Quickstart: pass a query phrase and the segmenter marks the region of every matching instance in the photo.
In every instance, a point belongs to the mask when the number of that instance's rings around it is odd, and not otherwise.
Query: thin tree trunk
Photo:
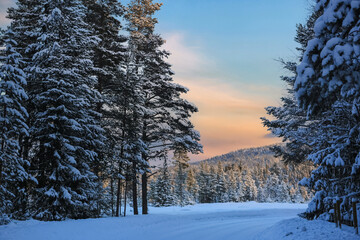
[[[122,181],[120,178],[120,192],[119,207],[119,211],[121,217],[122,200]]]
[[[111,176],[110,182],[110,186],[111,202],[111,208],[112,216],[115,216],[114,201],[114,182],[112,177]]]
[[[124,218],[126,215],[127,199],[127,195],[128,183],[128,177],[126,176],[125,182],[124,197]]]
[[[133,201],[133,205],[134,215],[138,215],[138,210],[137,193],[137,180],[136,167],[136,163],[134,160],[133,165],[133,174],[132,185]]]
[[[121,216],[121,180],[120,176],[122,171],[122,165],[120,160],[118,168],[118,181],[117,196],[116,211],[116,215],[118,218],[120,214]],[[122,139],[126,138],[125,137],[125,132],[124,130],[126,126],[125,121],[126,123],[125,119],[126,109],[123,114],[123,124]],[[124,146],[122,143],[120,154],[121,158],[123,158],[124,152]],[[125,178],[125,183],[127,180],[127,175]],[[125,212],[124,215],[125,217]],[[127,169],[128,171],[128,168]]]
[[[120,177],[118,177],[117,189],[117,193],[116,206],[116,217],[119,217],[120,199],[121,194],[120,193],[121,187],[120,189],[121,181]]]
[[[146,170],[142,175],[142,213],[143,215],[148,214],[148,209],[147,194],[147,190],[148,178]]]

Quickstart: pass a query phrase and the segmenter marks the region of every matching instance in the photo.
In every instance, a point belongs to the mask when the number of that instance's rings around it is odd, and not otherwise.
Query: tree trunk
[[[120,178],[120,192],[119,207],[119,214],[121,217],[121,211],[122,203],[121,205],[122,197],[122,182]]]
[[[137,194],[137,180],[136,167],[136,163],[134,160],[133,165],[133,175],[132,184],[133,200],[133,205],[134,215],[138,215],[138,211]]]
[[[142,175],[142,213],[143,215],[148,214],[148,209],[147,194],[147,190],[148,178],[146,170]]]
[[[119,217],[120,207],[121,195],[120,190],[121,192],[121,180],[122,179],[118,178],[117,188],[117,192],[116,207],[116,212],[115,216],[118,217]]]
[[[124,197],[124,218],[126,215],[127,199],[127,195],[128,183],[128,177],[126,176],[125,182]]]
[[[112,217],[116,216],[115,215],[114,202],[114,181],[112,177],[111,176],[110,182],[110,186],[111,202],[111,209]]]

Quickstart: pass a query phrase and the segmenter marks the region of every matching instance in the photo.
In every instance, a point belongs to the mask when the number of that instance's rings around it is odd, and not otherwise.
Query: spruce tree
[[[178,204],[182,207],[190,203],[189,197],[189,194],[186,189],[186,184],[187,170],[186,170],[189,166],[189,157],[188,157],[185,149],[176,149],[174,153],[175,167],[176,171],[175,184],[175,196],[176,194]]]
[[[38,23],[41,30],[33,60],[31,84],[39,86],[30,94],[36,107],[34,114],[35,120],[30,129],[36,143],[32,145],[33,159],[33,167],[36,171],[37,178],[39,183],[34,190],[34,202],[33,209],[35,218],[43,220],[61,220],[67,218],[82,218],[98,215],[96,196],[97,177],[91,172],[90,166],[92,162],[96,161],[97,155],[94,150],[102,145],[102,136],[103,130],[98,125],[96,119],[99,115],[94,109],[94,105],[99,97],[99,93],[93,89],[97,81],[89,74],[92,70],[91,51],[91,45],[97,43],[95,38],[91,37],[91,32],[84,21],[86,7],[79,1],[50,1],[44,0],[38,7],[43,9],[42,14]]]
[[[215,178],[214,174],[211,173],[211,169],[207,163],[201,163],[200,166],[200,170],[197,179],[197,181],[199,185],[199,189],[198,194],[200,203],[210,203],[214,202],[216,194],[215,183]]]
[[[186,189],[190,196],[190,199],[192,204],[196,203],[196,202],[198,198],[198,194],[199,188],[197,183],[195,169],[192,167],[190,167],[187,175],[186,184]]]
[[[24,89],[26,82],[25,74],[20,67],[22,57],[16,50],[17,43],[14,39],[14,34],[9,28],[1,38],[5,48],[0,52],[0,124],[1,128],[0,147],[0,224],[5,223],[9,220],[8,216],[14,214],[14,217],[25,216],[27,208],[27,193],[25,185],[30,176],[27,170],[29,162],[21,157],[19,139],[21,135],[28,136],[28,127],[26,124],[27,112],[24,107],[24,103],[28,97]]]
[[[310,218],[328,212],[332,207],[333,201],[339,198],[343,201],[341,210],[350,212],[352,199],[359,199],[359,178],[360,174],[359,159],[360,148],[358,144],[359,126],[359,105],[360,99],[359,90],[359,45],[358,41],[359,35],[359,13],[360,5],[355,1],[333,0],[317,0],[315,9],[319,14],[316,19],[314,27],[314,35],[308,43],[297,69],[297,77],[294,86],[300,105],[309,117],[315,117],[319,119],[317,136],[313,142],[312,149],[309,158],[316,167],[311,177],[301,183],[316,190],[316,194],[307,212]]]
[[[172,192],[172,188],[169,170],[166,157],[165,157],[163,162],[163,166],[161,170],[160,169],[160,174],[156,180],[153,191],[152,195],[152,199],[154,204],[154,206],[158,207],[163,206],[169,206],[174,205],[174,200],[175,200]]]
[[[226,187],[225,172],[223,171],[223,167],[220,161],[219,161],[217,165],[216,174],[216,202],[226,202],[227,200],[226,191],[227,193]]]

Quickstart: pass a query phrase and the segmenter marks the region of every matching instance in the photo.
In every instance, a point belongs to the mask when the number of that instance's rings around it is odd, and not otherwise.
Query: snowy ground
[[[342,225],[342,230],[335,228],[335,224],[324,221],[319,220],[313,221],[308,221],[304,219],[300,218],[292,218],[294,219],[286,220],[280,222],[260,233],[255,239],[260,240],[278,240],[282,239],[291,240],[314,240],[312,239],[321,240],[359,240],[360,236],[354,234],[354,229],[350,227]]]
[[[349,240],[358,239],[354,234],[343,232],[338,233],[334,227],[325,222],[317,222],[314,226],[304,220],[297,218],[290,220],[291,225],[280,221],[293,218],[299,213],[304,211],[307,205],[299,204],[271,204],[250,202],[246,203],[202,204],[184,207],[150,208],[150,215],[144,216],[128,216],[124,218],[112,218],[77,220],[70,220],[62,222],[41,222],[33,220],[24,222],[14,222],[6,226],[0,226],[0,240],[76,240],[96,240],[100,239],[113,240],[207,240],[224,240],[276,239],[298,239],[297,236],[303,236],[301,240],[312,239],[345,239]],[[318,238],[323,225],[327,227],[327,231],[335,231],[337,237]]]

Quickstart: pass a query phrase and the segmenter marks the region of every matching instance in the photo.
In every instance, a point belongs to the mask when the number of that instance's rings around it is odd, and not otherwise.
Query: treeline
[[[159,10],[162,4],[147,0],[132,0],[126,8],[116,0],[103,1],[93,0],[17,0],[16,7],[8,9],[8,16],[12,24],[0,34],[0,94],[0,223],[6,223],[13,219],[62,220],[68,218],[82,218],[97,217],[107,214],[119,216],[121,212],[121,199],[127,199],[131,195],[134,214],[138,213],[138,195],[140,178],[142,188],[141,195],[142,213],[147,215],[147,201],[148,177],[150,170],[149,161],[166,155],[168,151],[197,153],[202,150],[199,140],[200,136],[189,119],[198,108],[180,97],[189,90],[173,82],[171,66],[165,61],[170,53],[162,49],[165,40],[155,32],[156,19],[153,15]]]
[[[309,177],[311,170],[314,168],[308,164],[296,165],[277,162],[270,160],[266,164],[267,154],[262,159],[261,163],[256,163],[243,162],[237,159],[233,159],[229,160],[231,157],[215,162],[211,159],[207,161],[203,161],[199,164],[188,165],[186,158],[175,159],[173,166],[169,167],[167,161],[153,178],[150,185],[150,201],[155,206],[185,205],[199,203],[236,202],[254,201],[263,202],[307,202],[313,194],[304,187],[298,186],[298,182],[305,177]],[[268,153],[265,148],[256,148],[258,149],[241,150],[239,151],[248,153],[259,152],[263,152]]]
[[[352,202],[360,201],[360,110],[360,78],[359,71],[360,63],[359,53],[360,45],[359,41],[360,5],[355,1],[333,0],[316,0],[305,24],[298,24],[295,40],[300,45],[297,49],[299,54],[297,61],[282,61],[284,68],[288,70],[289,74],[281,78],[288,86],[288,94],[281,99],[282,103],[280,107],[268,107],[267,111],[273,120],[263,118],[263,122],[273,134],[284,139],[287,148],[275,147],[273,149],[277,156],[281,156],[286,162],[297,163],[311,162],[315,168],[310,177],[303,179],[300,183],[315,192],[315,196],[310,203],[305,215],[308,219],[319,218],[334,220],[333,214],[334,202],[341,201],[340,210],[344,220],[352,221],[353,215]]]

